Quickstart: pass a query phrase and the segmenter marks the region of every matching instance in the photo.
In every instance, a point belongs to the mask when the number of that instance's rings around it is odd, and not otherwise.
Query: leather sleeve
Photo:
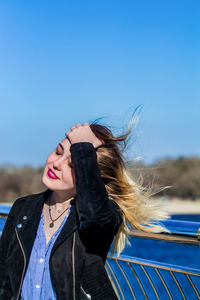
[[[81,223],[81,235],[86,247],[93,253],[100,251],[100,255],[105,258],[110,245],[122,222],[122,218],[120,209],[114,201],[109,198],[98,166],[96,151],[92,144],[87,142],[78,143],[72,144],[70,148],[72,161],[74,165],[76,186],[76,204]],[[94,244],[97,244],[94,250]],[[104,246],[101,246],[103,242]]]
[[[84,142],[72,144],[70,148],[71,152],[72,161],[74,165],[75,173],[76,187],[78,211],[81,218],[82,224],[86,227],[93,223],[97,224],[101,226],[113,226],[120,225],[121,219],[119,207],[117,211],[117,204],[113,200],[109,199],[98,165],[97,161],[97,157],[95,149],[91,143]]]
[[[5,225],[0,239],[0,300],[10,300],[12,297],[12,290],[9,277],[8,271],[9,269],[7,263],[7,250],[9,246],[9,243],[12,238],[11,232],[12,234],[14,230],[13,231],[14,224],[13,220],[15,213],[16,202],[15,202],[12,207],[10,211]]]

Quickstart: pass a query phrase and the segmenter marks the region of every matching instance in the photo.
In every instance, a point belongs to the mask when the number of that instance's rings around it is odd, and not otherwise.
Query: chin
[[[70,186],[62,185],[63,184],[57,181],[58,180],[54,180],[50,179],[44,172],[42,179],[43,184],[49,189],[56,192],[65,191],[65,192],[70,190],[74,190],[74,186]]]
[[[42,181],[45,186],[50,189],[51,189],[50,185],[49,184],[47,179],[46,179],[44,174],[43,173]]]
[[[54,190],[55,188],[55,183],[47,177],[46,172],[44,171],[42,179],[43,184],[49,189]]]

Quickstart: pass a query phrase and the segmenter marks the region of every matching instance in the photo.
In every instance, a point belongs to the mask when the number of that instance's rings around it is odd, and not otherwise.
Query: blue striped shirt
[[[52,248],[70,212],[71,204],[68,210],[68,212],[63,221],[58,229],[51,238],[46,248],[46,239],[44,229],[44,219],[43,210],[42,212],[36,236],[32,250],[27,270],[23,282],[21,294],[21,300],[28,300],[32,299],[37,300],[56,300],[56,294],[52,284],[50,275],[49,266],[49,260]]]

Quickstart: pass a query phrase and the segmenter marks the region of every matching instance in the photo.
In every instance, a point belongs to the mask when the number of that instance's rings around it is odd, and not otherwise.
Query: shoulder
[[[17,201],[14,202],[16,202],[31,201],[39,198],[44,195],[47,191],[43,191],[43,192],[32,194],[27,195],[19,198],[15,200]]]
[[[27,195],[19,198],[15,200],[11,208],[9,215],[9,217],[14,215],[21,211],[21,210],[26,209],[31,210],[33,206],[35,207],[43,198],[46,192],[42,192],[40,193]]]
[[[16,199],[13,204],[13,206],[17,206],[23,203],[30,202],[31,202],[40,198],[44,196],[43,195],[46,193],[44,192],[42,192],[40,193],[27,195]]]

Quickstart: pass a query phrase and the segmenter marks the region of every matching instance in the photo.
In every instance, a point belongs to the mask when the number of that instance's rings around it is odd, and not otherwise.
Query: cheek
[[[52,153],[47,157],[44,169],[47,169],[48,167],[48,165],[52,164],[54,160],[53,157],[53,153]]]
[[[48,164],[50,164],[52,160],[52,154],[50,154],[47,158],[46,162],[44,167],[43,176],[45,176],[48,168]]]
[[[63,178],[64,182],[68,184],[70,183],[70,185],[74,185],[75,183],[75,177],[73,169],[69,168],[71,167],[66,167],[65,172],[63,174]]]
[[[54,152],[50,153],[48,157],[47,156],[46,164],[47,166],[47,164],[52,162],[53,160],[53,153]]]

